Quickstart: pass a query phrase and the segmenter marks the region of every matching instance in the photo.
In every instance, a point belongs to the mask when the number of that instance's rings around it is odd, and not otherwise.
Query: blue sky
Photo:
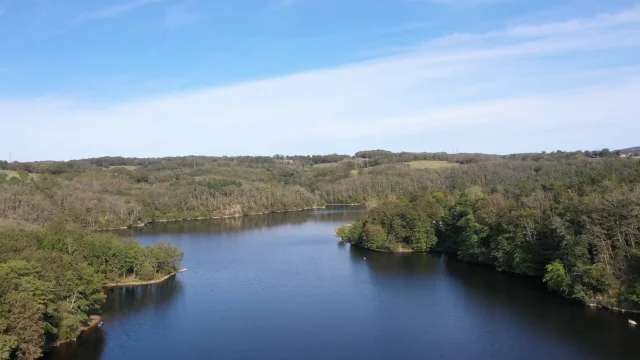
[[[628,147],[640,145],[640,5],[638,1],[604,0],[251,0],[217,1],[191,0],[0,0],[0,158],[27,160],[60,160],[108,155],[137,156],[276,154],[352,153],[364,149],[381,148],[399,151],[449,151],[498,153]]]

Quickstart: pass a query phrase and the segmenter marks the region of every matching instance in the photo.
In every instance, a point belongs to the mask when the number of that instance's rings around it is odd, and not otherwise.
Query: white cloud
[[[130,12],[149,5],[162,2],[164,0],[132,0],[118,5],[106,8],[100,9],[82,16],[81,19],[85,20],[116,17],[123,14]]]
[[[394,149],[449,150],[449,144],[466,138],[466,151],[507,152],[562,149],[572,146],[589,147],[596,139],[603,145],[614,147],[619,142],[631,141],[640,129],[640,62],[620,64],[621,55],[640,51],[640,19],[637,8],[621,13],[559,23],[516,27],[487,34],[451,36],[431,41],[393,56],[369,61],[228,86],[170,94],[111,104],[100,104],[81,99],[47,98],[27,100],[0,100],[3,127],[11,134],[0,146],[0,153],[22,148],[27,159],[62,159],[104,155],[151,156],[192,154],[256,154],[352,151],[371,146]],[[417,136],[425,140],[420,144],[403,141]]]

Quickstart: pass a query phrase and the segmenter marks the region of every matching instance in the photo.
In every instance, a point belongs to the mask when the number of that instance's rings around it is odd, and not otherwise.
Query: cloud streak
[[[107,104],[63,98],[0,100],[3,125],[14,135],[0,145],[0,152],[18,148],[25,149],[24,157],[32,160],[48,158],[61,159],[106,155],[151,156],[190,154],[270,154],[277,153],[350,152],[371,147],[384,147],[396,150],[437,151],[451,149],[453,143],[463,150],[505,153],[512,152],[630,145],[640,128],[640,63],[633,60],[640,51],[640,16],[636,7],[623,12],[564,22],[515,27],[483,34],[459,34],[432,40],[384,58],[268,79]]]
[[[106,8],[100,9],[90,13],[84,15],[80,18],[83,20],[100,19],[111,18],[119,16],[125,14],[143,7],[162,2],[164,0],[134,0],[122,4]]]

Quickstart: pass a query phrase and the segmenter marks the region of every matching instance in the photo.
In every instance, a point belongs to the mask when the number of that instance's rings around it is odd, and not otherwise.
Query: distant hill
[[[638,147],[633,147],[620,150],[620,151],[625,152],[640,152],[640,146],[636,146]]]

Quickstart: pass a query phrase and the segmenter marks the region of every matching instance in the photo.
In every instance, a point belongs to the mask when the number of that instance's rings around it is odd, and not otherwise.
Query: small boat
[[[633,326],[637,325],[637,322],[633,320],[629,319],[628,322],[628,324]]]

